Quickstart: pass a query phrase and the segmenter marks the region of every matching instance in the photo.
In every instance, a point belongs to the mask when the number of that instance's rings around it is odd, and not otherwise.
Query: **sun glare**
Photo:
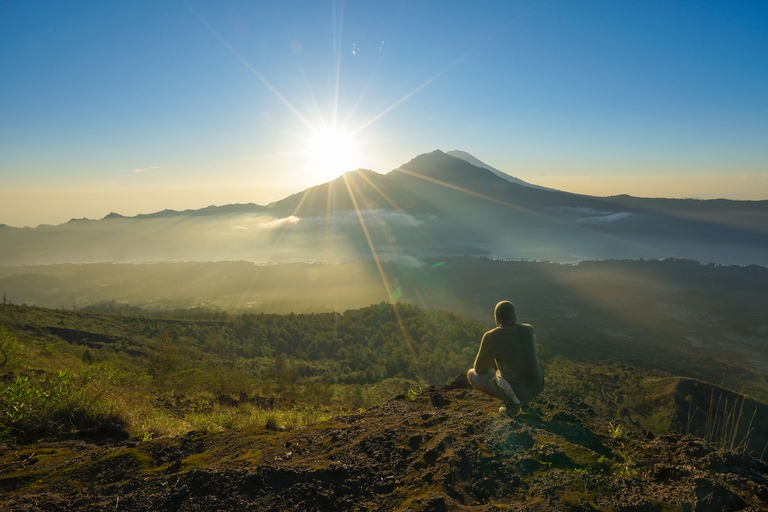
[[[357,146],[351,134],[334,128],[326,128],[315,131],[307,150],[307,166],[310,174],[320,183],[332,180],[346,172],[354,170],[357,166],[358,155]]]

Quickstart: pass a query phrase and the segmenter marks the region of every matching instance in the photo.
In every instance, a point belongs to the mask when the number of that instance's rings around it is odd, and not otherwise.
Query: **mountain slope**
[[[453,150],[445,152],[447,155],[462,159],[475,166],[488,169],[497,176],[505,180],[525,186],[545,190],[555,190],[550,188],[537,185],[531,184],[501,171],[481,161],[472,155],[464,151],[458,150]]]
[[[256,427],[213,434],[191,432],[185,437],[99,446],[72,442],[49,443],[0,452],[0,505],[5,511],[40,510],[134,510],[138,511],[343,510],[485,511],[494,510],[680,510],[714,511],[757,510],[768,507],[768,464],[738,452],[718,451],[702,440],[672,434],[655,438],[624,433],[574,397],[547,392],[526,413],[510,419],[495,412],[499,403],[468,388],[462,375],[454,383],[443,389],[429,388],[409,401],[404,395],[356,415],[340,416],[323,423],[289,432]]]

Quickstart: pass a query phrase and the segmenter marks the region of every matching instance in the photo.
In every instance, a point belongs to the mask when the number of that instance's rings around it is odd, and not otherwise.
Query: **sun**
[[[357,144],[351,134],[336,128],[325,128],[314,131],[306,151],[307,157],[307,167],[310,174],[320,183],[332,180],[346,172],[355,170],[358,166],[359,155],[357,149]]]

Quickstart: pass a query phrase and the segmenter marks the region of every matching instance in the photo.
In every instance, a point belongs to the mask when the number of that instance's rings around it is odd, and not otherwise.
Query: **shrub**
[[[17,376],[14,381],[0,390],[0,409],[6,412],[0,420],[0,441],[6,444],[35,441],[42,438],[87,431],[93,436],[127,437],[122,420],[99,400],[99,395],[91,384],[94,376],[94,372],[84,371],[74,374],[67,370],[62,370],[55,374],[44,373],[31,376]]]

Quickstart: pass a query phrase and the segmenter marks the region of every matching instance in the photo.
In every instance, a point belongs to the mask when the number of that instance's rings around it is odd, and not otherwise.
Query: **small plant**
[[[623,477],[628,478],[632,478],[636,477],[638,473],[637,469],[633,466],[627,465],[622,465],[619,472]]]
[[[417,386],[417,390],[412,389],[414,388],[409,388],[409,389],[406,395],[406,400],[410,401],[414,401],[416,399],[417,395],[421,393],[423,389],[419,386]]]
[[[622,461],[619,465],[619,474],[627,478],[631,478],[637,475],[637,471],[635,462],[632,459],[628,453],[625,448],[624,450],[617,450],[617,454],[618,453],[622,460]]]
[[[627,433],[626,432],[621,424],[617,424],[609,423],[609,432],[610,436],[614,439],[620,439],[626,437]]]
[[[592,481],[592,476],[588,467],[584,467],[582,468],[573,468],[573,475],[583,481],[584,488],[584,492],[588,492],[589,485]]]

